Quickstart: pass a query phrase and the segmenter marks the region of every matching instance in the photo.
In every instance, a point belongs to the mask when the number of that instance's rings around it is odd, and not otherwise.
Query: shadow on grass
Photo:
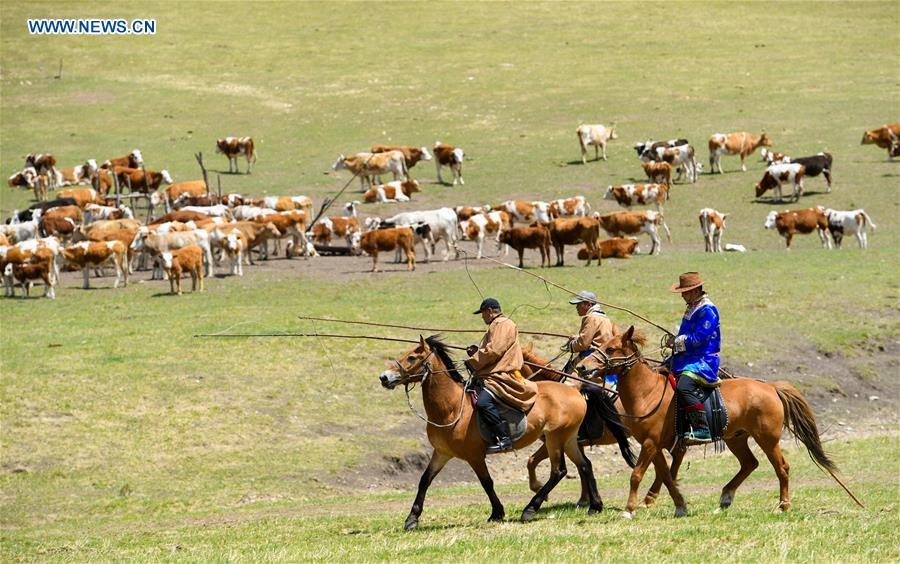
[[[754,198],[750,203],[759,204],[773,205],[780,204],[799,203],[800,199],[795,201],[791,196],[784,197],[779,199],[771,198]],[[801,199],[812,196],[829,194],[825,191],[807,191],[805,190],[801,197]]]

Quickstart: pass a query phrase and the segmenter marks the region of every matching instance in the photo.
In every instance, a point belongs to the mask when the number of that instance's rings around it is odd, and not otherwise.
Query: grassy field
[[[707,137],[716,131],[766,130],[779,150],[798,155],[827,150],[835,156],[835,191],[825,195],[823,178],[808,179],[801,207],[865,208],[878,225],[867,250],[822,251],[815,237],[800,237],[789,255],[780,237],[761,228],[767,211],[796,206],[753,201],[753,188],[764,168],[755,155],[742,175],[736,158],[724,158],[726,173],[676,187],[665,212],[675,240],[660,256],[541,272],[569,288],[584,288],[671,325],[682,307],[665,289],[684,270],[702,271],[723,314],[725,365],[754,376],[790,379],[813,396],[824,427],[847,425],[867,430],[827,444],[868,510],[859,510],[795,447],[788,451],[794,478],[794,511],[785,517],[771,512],[776,500],[773,472],[764,461],[728,514],[712,514],[719,489],[734,471],[733,458],[719,455],[693,461],[683,480],[694,516],[676,522],[668,498],[633,522],[618,521],[628,482],[624,466],[606,453],[598,478],[609,511],[592,520],[569,505],[576,487],[567,481],[537,523],[485,525],[488,509],[478,484],[438,480],[426,506],[422,530],[409,536],[399,532],[417,480],[414,470],[387,477],[391,459],[424,450],[421,433],[400,394],[381,390],[376,376],[404,345],[288,339],[198,340],[198,332],[313,329],[299,314],[452,327],[479,327],[469,313],[480,298],[461,265],[447,273],[423,265],[415,275],[317,274],[304,260],[278,270],[261,267],[242,279],[211,279],[207,294],[170,299],[159,282],[88,291],[69,281],[55,300],[0,301],[0,429],[0,544],[4,560],[517,559],[581,558],[652,560],[716,556],[731,560],[897,560],[897,401],[900,220],[899,170],[881,149],[858,145],[863,130],[898,120],[899,15],[894,3],[800,4],[380,4],[377,9],[357,4],[44,4],[7,2],[0,6],[0,165],[7,176],[20,168],[26,152],[53,151],[63,165],[118,156],[139,146],[152,169],[167,168],[178,181],[199,177],[192,153],[202,149],[214,169],[226,166],[212,151],[217,136],[254,135],[261,153],[253,175],[222,175],[224,189],[257,195],[305,193],[320,201],[350,178],[329,169],[338,154],[363,150],[376,141],[430,146],[437,139],[466,149],[465,187],[438,187],[430,162],[413,169],[425,192],[408,205],[364,207],[364,213],[582,194],[601,212],[617,208],[601,199],[607,185],[638,180],[642,172],[630,144],[649,138],[688,137],[705,163]],[[519,273],[480,266],[471,272],[481,291],[497,296],[524,329],[569,332],[578,322],[562,295]],[[28,37],[26,17],[156,17],[158,34],[150,37]],[[695,215],[706,205],[731,213],[725,239],[753,249],[744,255],[705,256]],[[617,123],[620,138],[609,145],[609,161],[581,165],[574,129],[581,122]],[[528,490],[519,472],[497,471],[509,518],[522,509]],[[0,195],[2,217],[28,204],[28,194],[4,188]],[[536,347],[549,356],[559,343],[543,338]],[[852,397],[856,391],[883,397],[875,403]],[[64,77],[53,80],[62,57]]]

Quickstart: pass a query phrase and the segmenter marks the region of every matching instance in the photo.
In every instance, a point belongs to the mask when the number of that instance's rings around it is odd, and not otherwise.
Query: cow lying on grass
[[[630,259],[632,254],[640,253],[639,242],[637,239],[627,238],[611,238],[600,242],[599,245],[600,258],[605,259],[609,258],[626,259]],[[591,258],[598,258],[596,250],[592,252],[587,246],[582,246],[579,250],[577,256],[578,260],[587,260]]]

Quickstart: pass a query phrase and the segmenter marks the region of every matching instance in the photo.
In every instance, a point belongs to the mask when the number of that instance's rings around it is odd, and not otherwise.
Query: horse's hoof
[[[489,517],[488,521],[491,522],[502,522],[505,518],[505,514],[501,513],[502,514],[493,514]]]
[[[588,515],[591,516],[595,514],[600,513],[602,512],[603,508],[602,503],[601,505],[594,507],[590,507],[588,511]]]
[[[533,508],[527,507],[523,512],[521,516],[521,522],[527,522],[531,520],[536,516],[537,512]]]
[[[416,529],[418,524],[418,519],[412,516],[407,518],[404,527],[406,531],[410,531]]]
[[[677,518],[684,517],[687,515],[686,509],[683,507],[677,507],[675,511],[675,515],[673,515]]]
[[[589,501],[585,499],[579,499],[576,503],[576,507],[582,508],[584,507],[588,507],[589,505]]]
[[[620,514],[623,519],[627,519],[630,520],[634,518],[634,512],[624,511]]]
[[[656,497],[650,496],[648,495],[643,501],[640,505],[640,507],[645,508],[649,508],[655,505],[656,503]]]
[[[728,495],[723,493],[720,499],[720,509],[725,510],[731,506],[733,502],[733,495],[729,493]]]

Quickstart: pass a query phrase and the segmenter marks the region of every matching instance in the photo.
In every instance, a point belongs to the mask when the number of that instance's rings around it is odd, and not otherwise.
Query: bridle
[[[605,374],[615,371],[622,377],[629,373],[634,366],[644,360],[639,352],[633,352],[626,356],[621,356],[611,357],[601,350],[595,350],[590,354],[588,358],[595,357],[601,360],[603,364],[602,371]],[[647,413],[643,415],[637,416],[624,413],[619,413],[620,417],[632,419],[639,421],[649,418],[656,413],[662,404],[665,397],[666,385],[666,381],[664,377],[661,381],[662,388],[659,400],[655,406]],[[594,370],[601,370],[600,367]]]
[[[421,362],[419,367],[422,371],[411,374],[398,360],[393,362],[404,381],[404,389],[408,405],[412,413],[429,425],[439,428],[447,428],[455,426],[461,418],[463,411],[467,386],[468,387],[467,383],[463,383],[458,414],[452,422],[447,424],[439,424],[431,421],[417,411],[412,404],[410,396],[410,378],[421,376],[420,382],[424,384],[425,380],[431,375],[442,373],[449,373],[450,370],[434,371],[430,360],[435,351],[432,348]]]

